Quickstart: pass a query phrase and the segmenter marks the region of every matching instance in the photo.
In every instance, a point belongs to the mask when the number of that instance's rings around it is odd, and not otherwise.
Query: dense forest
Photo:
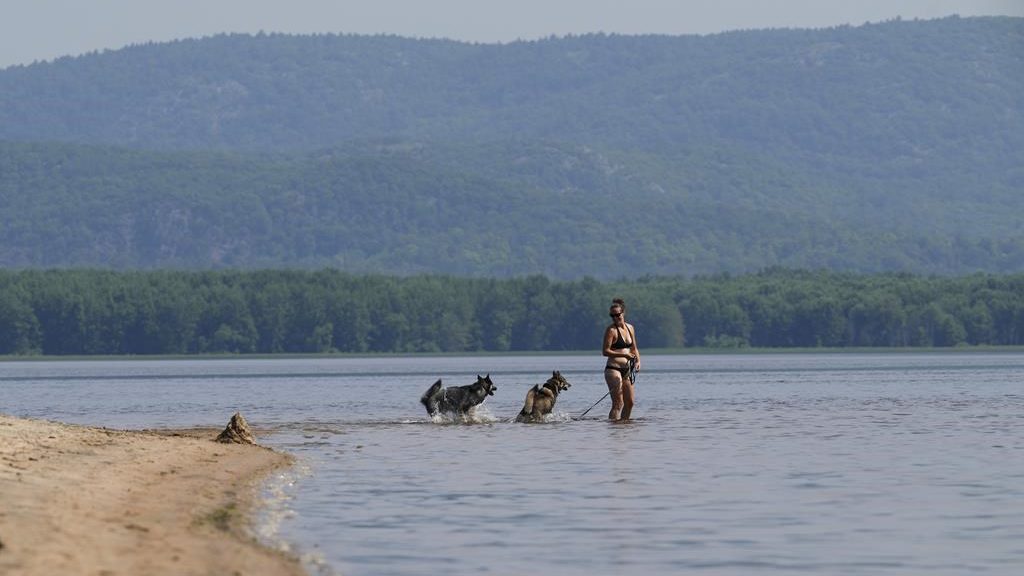
[[[85,263],[114,268],[315,267],[324,263],[354,273],[433,273],[501,277],[541,274],[560,279],[743,272],[768,266],[953,274],[992,270],[1024,270],[1024,194],[950,198],[942,203],[923,202],[907,194],[888,197],[882,217],[876,204],[815,188],[799,178],[750,159],[730,158],[726,166],[696,175],[710,151],[678,156],[671,167],[645,157],[645,172],[625,168],[607,175],[599,171],[602,163],[625,163],[621,158],[565,146],[533,144],[496,144],[473,151],[437,147],[412,151],[344,149],[299,156],[195,152],[154,152],[74,145],[0,143],[0,264],[10,267],[72,267]]]
[[[1024,18],[950,18],[928,21],[901,21],[813,30],[750,30],[703,36],[630,36],[598,34],[503,44],[480,44],[383,36],[331,35],[231,35],[138,46],[0,70],[0,138],[10,140],[99,142],[169,148],[317,149],[359,139],[395,138],[410,141],[479,142],[497,139],[560,140],[653,151],[725,141],[742,142],[790,155],[807,154],[836,162],[882,161],[914,173],[915,165],[958,156],[961,167],[974,160],[1004,163],[1018,155],[1024,138],[1017,129],[1024,82],[1021,53]]]
[[[138,46],[0,70],[0,267],[209,268],[336,268],[352,273],[433,274],[511,278],[539,274],[556,280],[751,272],[770,267],[955,275],[1024,272],[1024,18],[949,18],[813,30],[755,30],[703,36],[626,36],[598,34],[503,44],[478,44],[381,36],[230,35]]]
[[[427,276],[356,276],[334,270],[294,271],[117,272],[90,270],[0,271],[0,354],[42,354],[65,355],[118,354],[538,351],[598,350],[612,297],[625,297],[641,348],[844,347],[886,347],[1024,344],[1024,275],[999,276],[982,274],[954,278],[890,274],[871,275],[774,269],[751,275],[687,278],[651,277],[632,281],[602,282],[592,279],[556,282],[542,276],[502,280]]]

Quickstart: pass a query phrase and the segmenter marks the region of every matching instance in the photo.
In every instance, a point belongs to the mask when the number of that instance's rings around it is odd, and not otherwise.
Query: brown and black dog
[[[560,392],[568,389],[571,385],[558,371],[554,371],[549,379],[542,384],[535,385],[528,391],[523,408],[514,421],[519,422],[536,422],[543,421],[544,417],[552,412]]]

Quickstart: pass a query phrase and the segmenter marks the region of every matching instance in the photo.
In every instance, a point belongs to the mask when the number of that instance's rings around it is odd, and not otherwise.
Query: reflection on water
[[[845,354],[837,355],[648,356],[638,382],[637,420],[614,424],[594,415],[607,409],[607,400],[583,420],[574,419],[605,393],[599,357],[570,356],[36,363],[0,363],[0,410],[15,414],[118,427],[219,425],[238,409],[258,428],[271,433],[263,441],[300,456],[299,472],[271,487],[278,496],[263,520],[311,560],[311,570],[349,574],[493,573],[498,574],[747,574],[751,573],[876,574],[1018,574],[1024,566],[1024,354]],[[439,376],[449,385],[465,384],[488,371],[499,388],[471,424],[433,423],[419,404],[419,395]],[[529,388],[558,368],[574,386],[559,398],[554,417],[541,424],[512,424]]]

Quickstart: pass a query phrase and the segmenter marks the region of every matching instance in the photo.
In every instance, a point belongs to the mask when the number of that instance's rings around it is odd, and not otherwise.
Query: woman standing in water
[[[610,420],[628,420],[635,400],[635,390],[631,372],[640,370],[640,359],[636,340],[634,327],[625,321],[626,306],[622,299],[615,298],[608,312],[613,322],[605,329],[603,345],[603,355],[608,358],[604,373],[605,378],[612,400],[612,407],[609,413]]]

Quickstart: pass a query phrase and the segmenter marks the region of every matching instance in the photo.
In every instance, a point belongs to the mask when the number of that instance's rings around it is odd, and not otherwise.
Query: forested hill
[[[582,36],[493,45],[379,36],[230,35],[146,45],[0,70],[0,266],[334,266],[351,271],[607,277],[751,270],[773,265],[948,273],[1024,270],[1024,18],[950,18],[814,30],[743,31],[707,36]]]
[[[253,149],[319,148],[350,140],[389,137],[449,141],[536,138],[651,150],[723,140],[800,152],[886,160],[923,161],[967,143],[985,150],[1021,150],[1024,138],[1020,113],[1024,83],[1024,18],[953,18],[813,30],[744,31],[707,36],[584,36],[496,45],[378,36],[234,35],[147,45],[0,71],[0,138],[199,148],[218,146]]]

